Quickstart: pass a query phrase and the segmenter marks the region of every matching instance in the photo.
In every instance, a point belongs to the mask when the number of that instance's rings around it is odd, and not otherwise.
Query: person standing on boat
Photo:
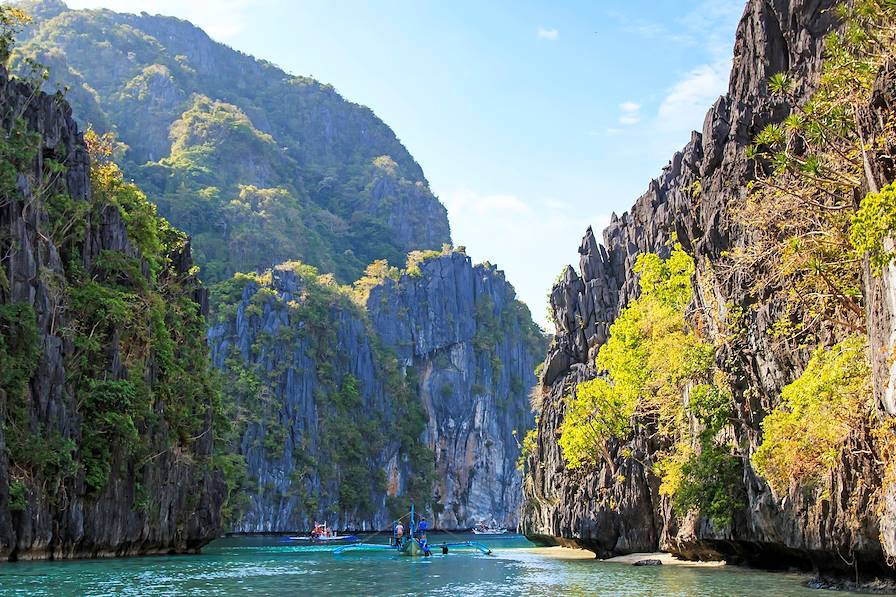
[[[425,517],[421,517],[420,521],[417,528],[419,533],[419,542],[425,556],[430,556],[431,554],[428,544],[428,540],[426,534],[428,528],[428,524]]]
[[[396,545],[401,545],[404,533],[404,528],[401,522],[399,520],[396,525],[394,530]]]

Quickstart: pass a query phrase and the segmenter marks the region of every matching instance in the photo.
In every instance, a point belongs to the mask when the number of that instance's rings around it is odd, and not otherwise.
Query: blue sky
[[[346,99],[367,105],[393,129],[422,166],[433,190],[448,207],[455,245],[464,245],[475,261],[488,260],[502,268],[538,321],[546,326],[546,295],[563,266],[578,262],[577,247],[588,225],[602,230],[612,212],[624,213],[695,129],[700,129],[707,108],[727,87],[735,29],[744,7],[744,0],[598,0],[574,2],[391,0],[190,0],[68,0],[69,7],[105,7],[120,11],[160,13],[188,19],[231,47],[275,63],[293,74],[309,75],[335,86]]]

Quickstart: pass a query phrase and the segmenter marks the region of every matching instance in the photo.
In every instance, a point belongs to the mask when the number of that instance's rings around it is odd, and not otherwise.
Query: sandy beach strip
[[[638,561],[648,559],[661,561],[663,566],[667,565],[693,567],[717,567],[726,565],[726,561],[693,561],[678,559],[669,553],[663,552],[634,553],[601,560],[608,563],[633,564]]]
[[[544,547],[526,548],[526,553],[532,553],[556,559],[573,560],[595,560],[596,557],[594,553],[588,550],[558,546]]]
[[[689,561],[676,558],[671,554],[663,552],[647,552],[628,554],[602,560],[598,560],[593,552],[583,549],[558,546],[542,547],[533,548],[527,551],[551,558],[567,560],[593,560],[604,563],[614,563],[631,565],[640,560],[652,559],[661,561],[663,565],[695,567],[717,567],[726,565],[725,561]]]

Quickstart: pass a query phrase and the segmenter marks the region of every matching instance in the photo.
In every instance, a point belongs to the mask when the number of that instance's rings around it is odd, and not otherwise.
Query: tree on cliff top
[[[10,58],[17,34],[31,21],[31,17],[22,9],[14,6],[6,5],[0,5],[0,63],[6,65]]]

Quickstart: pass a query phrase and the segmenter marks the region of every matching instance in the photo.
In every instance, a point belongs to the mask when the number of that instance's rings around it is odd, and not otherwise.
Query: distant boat
[[[331,536],[319,536],[315,537],[309,536],[292,536],[288,537],[289,540],[298,541],[306,541],[314,543],[322,543],[344,541],[358,541],[361,539],[356,535],[333,535]]]
[[[503,527],[497,527],[496,523],[492,521],[491,525],[487,525],[483,522],[479,523],[472,528],[472,533],[479,535],[498,535],[505,534],[509,531]]]
[[[328,528],[326,523],[317,523],[309,536],[292,536],[288,537],[289,540],[300,541],[308,541],[314,543],[324,543],[346,541],[359,541],[360,539],[355,535],[339,535],[334,531]]]

